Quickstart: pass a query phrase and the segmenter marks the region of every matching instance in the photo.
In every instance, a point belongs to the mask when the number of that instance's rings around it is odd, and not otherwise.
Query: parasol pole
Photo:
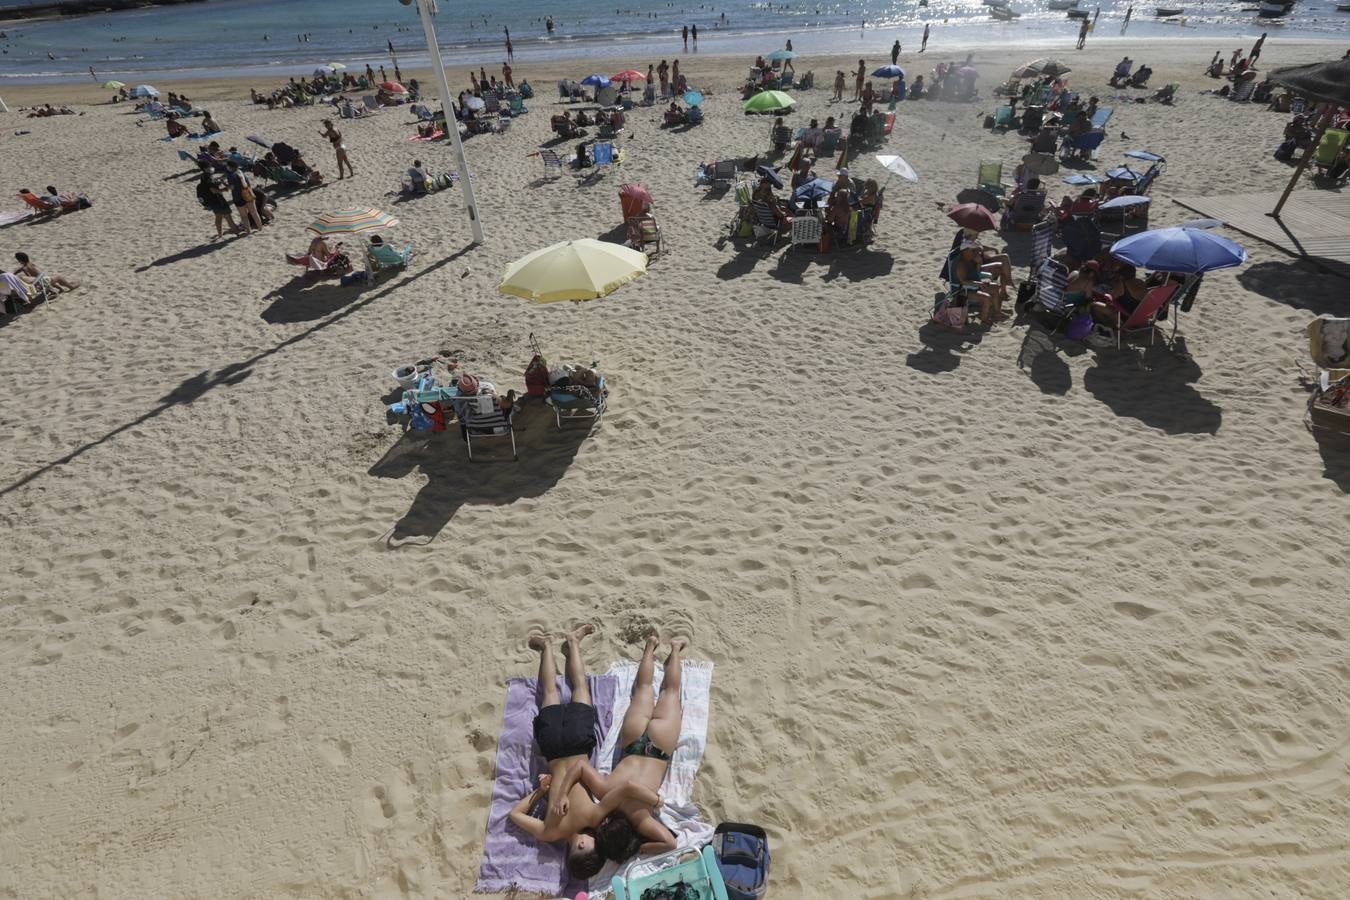
[[[451,91],[442,61],[432,18],[437,9],[436,0],[416,0],[426,39],[431,62],[436,76],[447,130],[451,139],[459,168],[460,182],[469,216],[474,244],[484,243],[484,233],[476,202],[471,176],[458,130],[458,120],[453,114],[454,109]],[[399,0],[405,5],[410,5],[414,0]]]
[[[1322,138],[1330,123],[1336,107],[1334,104],[1329,104],[1319,123],[1315,136],[1302,155],[1288,184],[1273,211],[1267,215],[1278,219],[1283,207],[1309,162],[1315,155]]]

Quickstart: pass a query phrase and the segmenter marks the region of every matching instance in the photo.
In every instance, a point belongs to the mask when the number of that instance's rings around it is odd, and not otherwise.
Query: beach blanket
[[[0,211],[0,226],[12,224],[27,218],[31,215],[31,211],[27,210],[21,211]]]
[[[684,661],[681,686],[682,718],[680,737],[660,792],[663,802],[660,817],[676,836],[678,850],[702,846],[712,840],[714,829],[701,816],[692,799],[694,784],[706,747],[711,697],[712,662]],[[614,704],[612,724],[599,751],[600,765],[596,768],[605,773],[610,772],[621,749],[618,745],[619,733],[628,707],[637,670],[636,662],[620,662],[612,665],[608,673],[617,682],[617,697]],[[590,896],[595,900],[609,896],[609,886],[612,876],[617,873],[627,878],[645,873],[646,861],[636,858],[619,867],[609,863],[591,883]],[[664,671],[658,664],[653,681],[659,686]]]
[[[564,868],[565,848],[561,843],[539,843],[507,821],[510,808],[537,785],[538,775],[549,771],[534,742],[532,724],[539,707],[537,678],[516,677],[509,680],[502,730],[499,738],[495,777],[483,856],[475,888],[477,892],[505,892],[515,888],[556,897],[569,890],[569,897],[585,885],[571,885]],[[614,676],[588,676],[588,680],[602,738],[613,730],[615,700],[618,683]],[[559,678],[563,703],[570,701],[570,688]],[[533,814],[541,814],[545,800]],[[591,763],[599,765],[594,756]]]
[[[445,137],[445,131],[441,130],[436,130],[430,136],[425,136],[418,134],[414,134],[407,139],[410,141],[428,141],[441,139]]]

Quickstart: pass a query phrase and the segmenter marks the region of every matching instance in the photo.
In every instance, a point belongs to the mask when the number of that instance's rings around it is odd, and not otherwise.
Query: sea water
[[[627,60],[635,68],[691,52],[759,54],[782,48],[789,37],[798,53],[855,53],[880,62],[898,37],[906,54],[917,51],[924,24],[932,25],[930,49],[940,55],[942,45],[996,45],[1067,50],[1075,39],[1079,24],[1040,0],[1008,0],[1021,17],[1007,24],[992,19],[980,0],[866,0],[852,3],[744,0],[697,4],[682,0],[593,0],[587,4],[552,0],[443,0],[436,24],[447,66],[485,66],[496,72],[505,58],[506,28],[511,32],[517,77],[528,76],[528,62],[598,56]],[[410,68],[426,64],[425,44],[415,8],[392,0],[205,0],[199,3],[0,25],[0,78],[67,80],[95,77],[137,82],[159,77],[307,74],[317,65],[337,61],[362,70],[366,63],[391,65],[390,42],[400,63]],[[1163,0],[1184,7],[1184,16],[1169,20],[1155,18],[1155,6],[1121,0],[1080,0],[1081,9],[1100,10],[1094,37],[1119,37],[1126,9],[1134,5],[1126,36],[1147,41],[1161,37],[1211,38],[1224,57],[1269,30],[1267,57],[1280,37],[1335,38],[1350,33],[1350,13],[1336,12],[1336,0],[1300,0],[1286,20],[1258,19],[1256,0]],[[686,50],[679,33],[684,25],[698,25],[699,39]],[[20,1],[0,0],[0,19]],[[545,27],[546,17],[554,19],[551,35]],[[589,70],[579,61],[578,76]]]

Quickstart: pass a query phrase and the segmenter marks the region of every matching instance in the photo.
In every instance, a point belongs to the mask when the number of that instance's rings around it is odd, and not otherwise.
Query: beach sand
[[[1350,888],[1344,508],[1350,458],[1322,452],[1303,426],[1302,329],[1315,313],[1343,308],[1345,285],[1250,239],[1248,265],[1212,274],[1180,328],[1185,350],[1075,351],[1021,325],[958,338],[925,324],[953,227],[939,207],[973,182],[979,159],[1004,159],[1008,177],[1026,144],[979,127],[995,104],[905,103],[888,145],[921,173],[919,184],[891,181],[876,243],[856,253],[764,255],[721,239],[735,200],[692,184],[698,162],[766,151],[770,119],[742,116],[734,90],[745,60],[684,59],[692,82],[711,91],[706,125],[681,134],[658,129],[660,109],[631,113],[623,166],[591,185],[539,179],[557,72],[515,67],[540,93],[506,134],[467,141],[488,241],[471,250],[458,189],[400,204],[387,195],[414,157],[449,169],[449,147],[410,143],[406,112],[341,123],[358,175],[282,199],[277,224],[256,237],[219,241],[162,129],[120,106],[80,105],[86,116],[37,120],[0,115],[4,192],[51,183],[92,195],[93,209],[0,231],[4,260],[19,249],[84,286],[1,329],[0,515],[6,543],[0,582],[0,897],[468,897],[482,844],[506,677],[534,672],[526,631],[596,621],[590,666],[636,656],[648,628],[692,637],[691,656],[716,662],[709,747],[695,796],[709,819],[759,822],[772,835],[772,897],[1076,898],[1345,897]],[[1075,55],[1073,84],[1112,103],[1104,78],[1125,50],[1182,87],[1176,107],[1117,103],[1098,171],[1142,146],[1167,155],[1151,222],[1171,225],[1192,216],[1169,196],[1281,187],[1289,169],[1270,157],[1287,117],[1198,94],[1213,45],[1093,43]],[[525,411],[520,459],[468,464],[456,435],[405,437],[384,419],[395,366],[442,350],[503,387],[521,385],[531,331],[554,361],[599,361],[611,384],[610,412],[593,434],[559,433],[539,409]],[[532,306],[494,290],[506,263],[554,240],[617,234],[619,183],[649,184],[667,244],[644,278],[597,303]],[[326,208],[381,204],[404,222],[389,238],[417,240],[415,265],[364,289],[299,285],[282,252],[305,248],[304,226]],[[225,127],[227,146],[255,133],[295,144],[332,177],[317,110],[267,112],[241,101],[248,83],[189,87]],[[7,102],[102,102],[102,90],[6,86]],[[1261,63],[1269,67],[1340,56],[1340,48],[1268,42]],[[852,111],[818,87],[789,121]],[[1022,57],[979,53],[984,95]],[[912,76],[963,50],[902,57]],[[804,59],[822,86],[841,60]],[[852,173],[883,174],[869,156]]]

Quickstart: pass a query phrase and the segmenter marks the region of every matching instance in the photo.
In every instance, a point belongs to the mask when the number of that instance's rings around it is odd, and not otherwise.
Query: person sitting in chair
[[[686,123],[686,115],[684,109],[676,102],[672,102],[664,113],[664,121],[666,125],[677,125]]]
[[[1126,55],[1116,66],[1114,71],[1109,81],[1109,85],[1113,87],[1120,87],[1123,81],[1128,81],[1132,64],[1132,60]]]
[[[965,289],[968,295],[979,303],[981,323],[988,327],[1003,319],[1002,305],[1006,297],[1006,291],[1002,285],[994,280],[992,274],[985,268],[983,254],[985,250],[977,240],[964,240],[952,264],[954,269],[949,276],[953,283]]]

